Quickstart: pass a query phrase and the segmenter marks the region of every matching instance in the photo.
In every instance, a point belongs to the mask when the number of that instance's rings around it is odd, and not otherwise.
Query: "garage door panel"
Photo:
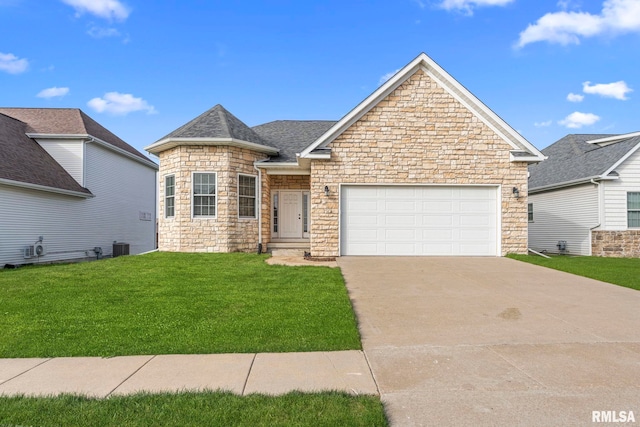
[[[494,256],[498,254],[498,187],[392,186],[342,186],[341,197],[341,254],[346,255],[485,255]]]

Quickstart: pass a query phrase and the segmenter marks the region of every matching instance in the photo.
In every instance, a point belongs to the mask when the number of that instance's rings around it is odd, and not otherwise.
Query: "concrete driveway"
[[[338,260],[357,314],[364,347],[392,424],[397,426],[494,425],[568,426],[573,425],[591,425],[594,411],[616,411],[595,414],[601,421],[634,417],[640,426],[640,292],[504,258],[343,257]]]

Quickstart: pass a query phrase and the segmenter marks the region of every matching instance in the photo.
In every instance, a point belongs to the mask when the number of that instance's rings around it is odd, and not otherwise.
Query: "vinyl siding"
[[[604,201],[602,230],[612,231],[617,230],[627,230],[627,192],[640,192],[640,151],[637,151],[627,159],[616,171],[619,175],[619,179],[614,181],[607,181],[603,182],[603,193]]]
[[[81,185],[85,187],[84,180],[84,154],[85,142],[80,140],[53,140],[37,139],[37,141],[48,153],[52,157]]]
[[[552,253],[557,252],[557,244],[559,240],[567,240],[567,250],[569,254],[591,255],[590,234],[590,229],[598,224],[599,219],[598,212],[598,188],[592,184],[587,184],[553,191],[530,195],[528,202],[533,204],[534,221],[529,223],[529,247],[539,251],[545,250]]]
[[[89,257],[95,257],[93,247],[101,247],[105,256],[111,256],[113,241],[129,243],[131,255],[151,250],[155,248],[155,226],[156,210],[155,191],[156,171],[94,144],[87,144],[86,149],[86,186],[96,197],[87,199],[9,186],[0,185],[0,267],[9,264],[48,262]],[[43,236],[47,254],[40,258],[23,259],[22,248],[37,241],[39,236]],[[140,212],[151,213],[151,221],[140,220]]]

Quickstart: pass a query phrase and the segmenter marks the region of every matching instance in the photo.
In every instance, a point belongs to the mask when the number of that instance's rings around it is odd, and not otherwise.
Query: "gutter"
[[[17,181],[0,178],[0,184],[36,190],[49,192],[66,195],[84,198],[86,199],[95,197],[95,195],[91,193],[85,193],[72,190],[69,190],[41,185]]]
[[[574,185],[591,183],[595,179],[602,181],[607,180],[616,180],[620,178],[617,176],[607,176],[597,175],[599,176],[594,176],[563,182],[535,188],[530,188],[528,192],[529,194],[533,194],[545,191],[558,189],[560,188],[572,186]]]

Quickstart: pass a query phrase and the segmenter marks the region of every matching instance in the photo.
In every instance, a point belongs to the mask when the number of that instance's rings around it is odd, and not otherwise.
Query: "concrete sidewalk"
[[[306,392],[337,390],[355,394],[378,394],[377,387],[363,351],[337,351],[333,352],[232,354],[190,355],[125,356],[109,358],[90,357],[11,359],[0,359],[0,394],[5,396],[22,394],[33,396],[56,395],[62,393],[79,394],[95,397],[104,397],[142,392],[162,392],[196,390],[226,390],[241,395],[256,393],[276,395],[296,390]]]

